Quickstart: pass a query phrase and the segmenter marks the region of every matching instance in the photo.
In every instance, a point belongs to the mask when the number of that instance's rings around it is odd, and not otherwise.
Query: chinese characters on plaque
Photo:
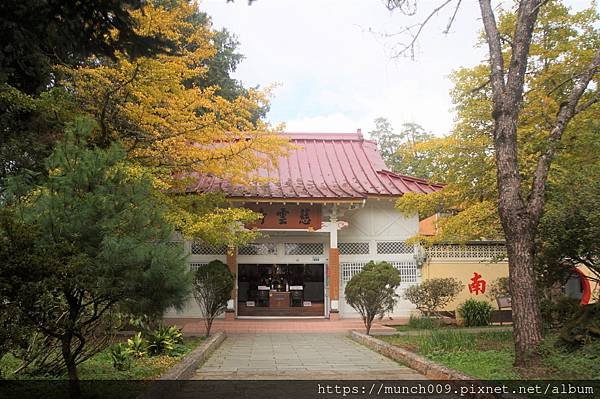
[[[317,230],[321,228],[321,205],[297,204],[253,204],[244,206],[258,213],[262,216],[255,222],[247,225],[248,228],[269,229],[302,229]]]

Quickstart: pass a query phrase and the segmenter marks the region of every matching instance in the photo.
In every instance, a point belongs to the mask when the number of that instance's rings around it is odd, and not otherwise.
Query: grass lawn
[[[557,337],[553,335],[549,335],[539,349],[542,359],[542,366],[537,370],[521,371],[513,367],[514,355],[512,332],[497,332],[465,333],[458,330],[448,329],[434,330],[430,334],[419,336],[389,336],[380,338],[390,343],[418,353],[432,360],[476,378],[486,379],[600,379],[600,343],[592,344],[578,350],[567,350],[556,346]]]
[[[443,330],[454,330],[469,329],[473,328],[480,329],[490,328],[505,327],[507,328],[512,327],[512,324],[503,324],[505,325],[496,324],[480,327],[466,327],[458,326],[454,324],[441,324],[443,325],[427,326],[400,325],[392,326],[399,332],[420,331],[436,329],[438,330],[442,329]]]
[[[204,338],[191,338],[184,340],[184,343],[176,346],[175,350],[176,356],[170,356],[167,355],[138,358],[132,360],[130,369],[121,371],[114,368],[112,362],[110,348],[105,349],[78,366],[79,379],[84,380],[148,380],[156,378],[180,361],[183,357],[193,350]],[[14,370],[19,364],[19,360],[9,355],[5,355],[0,361],[0,366],[4,378],[33,379],[61,379],[66,377],[51,377],[23,375],[19,375],[15,376],[10,374],[10,370]]]

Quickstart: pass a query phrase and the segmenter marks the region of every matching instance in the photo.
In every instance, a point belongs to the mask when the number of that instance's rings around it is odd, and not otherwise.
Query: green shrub
[[[127,346],[123,343],[119,343],[114,345],[111,349],[111,358],[113,363],[113,367],[118,370],[128,370],[131,365],[131,352]]]
[[[156,330],[149,334],[148,339],[148,353],[152,355],[172,354],[177,344],[183,343],[183,334],[180,328],[173,326],[169,326],[159,325]]]
[[[142,336],[140,332],[139,332],[127,341],[127,346],[133,356],[138,358],[143,357],[147,354],[147,342]]]
[[[196,272],[193,287],[194,296],[199,306],[206,328],[206,338],[210,335],[211,328],[215,317],[220,314],[226,311],[228,301],[231,297],[231,293],[234,287],[234,277],[227,265],[218,260],[214,260],[198,268]]]
[[[361,316],[366,329],[366,333],[369,334],[373,320],[376,316],[381,315],[392,310],[397,298],[396,289],[400,285],[401,279],[399,271],[389,263],[385,262],[378,262],[370,261],[361,271],[353,276],[347,284],[345,288],[345,297],[348,304],[356,310]]]
[[[560,330],[568,321],[573,319],[581,309],[580,301],[563,295],[557,298],[542,300],[540,304],[540,310],[543,322],[545,328],[551,330]]]
[[[569,321],[565,323],[559,334],[560,342],[569,347],[578,347],[594,343],[600,341],[600,304],[595,303],[583,307],[579,307],[577,312],[573,315]]]
[[[440,309],[444,307],[450,302],[463,290],[464,286],[460,281],[454,278],[435,278],[425,280],[420,284],[408,287],[405,291],[404,298],[416,306],[417,309],[427,316],[435,315]]]
[[[430,330],[436,328],[440,326],[439,320],[428,317],[422,317],[411,315],[409,319],[408,325],[411,329],[424,330]]]
[[[490,325],[493,308],[487,301],[480,301],[473,299],[469,299],[462,304],[457,310],[460,315],[464,320],[464,325],[468,327],[475,326],[485,326]]]

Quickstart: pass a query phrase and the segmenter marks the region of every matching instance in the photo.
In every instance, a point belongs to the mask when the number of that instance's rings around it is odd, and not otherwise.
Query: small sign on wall
[[[255,302],[253,301],[247,301],[246,303],[246,307],[255,307]]]
[[[310,301],[303,301],[303,306],[306,307],[310,307],[312,306],[312,302]]]

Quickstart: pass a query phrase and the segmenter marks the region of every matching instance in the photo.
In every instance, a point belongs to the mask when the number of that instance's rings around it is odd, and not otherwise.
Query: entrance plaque
[[[268,229],[298,229],[319,230],[322,226],[322,219],[321,215],[322,211],[320,204],[306,205],[301,204],[297,205],[285,204],[247,204],[245,207],[262,215],[256,222],[251,223],[246,226],[247,228]]]

